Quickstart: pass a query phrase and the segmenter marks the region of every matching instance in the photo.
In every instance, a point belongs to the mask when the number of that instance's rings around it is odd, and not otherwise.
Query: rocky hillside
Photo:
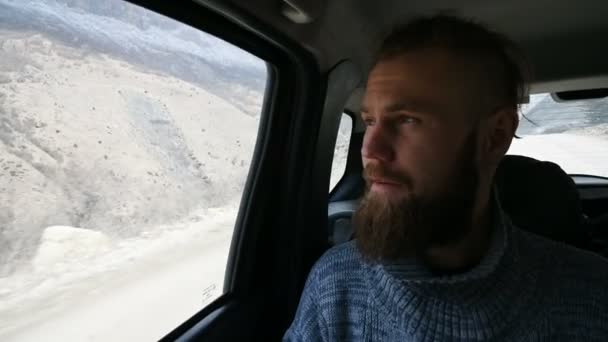
[[[22,32],[37,32],[87,53],[100,53],[107,54],[153,71],[170,75],[198,85],[208,92],[224,98],[249,115],[258,115],[266,78],[266,64],[259,59],[237,48],[203,32],[147,10],[141,8],[122,0],[0,0],[0,28]]]
[[[54,225],[66,225],[101,231],[111,236],[132,236],[151,226],[176,221],[196,209],[223,206],[237,200],[248,170],[257,131],[258,118],[247,114],[228,100],[210,93],[201,85],[166,74],[158,73],[111,55],[98,53],[71,46],[43,34],[26,31],[1,30],[0,35],[0,216],[0,276],[32,257],[43,228]]]

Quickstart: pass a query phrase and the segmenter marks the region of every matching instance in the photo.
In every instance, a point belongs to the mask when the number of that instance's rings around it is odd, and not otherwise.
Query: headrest
[[[495,179],[499,198],[503,208],[515,225],[523,229],[551,239],[579,247],[584,247],[587,237],[582,230],[583,214],[579,194],[574,182],[557,164],[517,155],[506,155],[498,166]]]

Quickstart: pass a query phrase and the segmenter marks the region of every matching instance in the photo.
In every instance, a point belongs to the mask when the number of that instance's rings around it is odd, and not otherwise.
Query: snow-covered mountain
[[[522,109],[523,116],[522,116],[518,130],[518,134],[523,135],[550,134],[562,133],[572,131],[578,131],[608,124],[608,98],[596,99],[588,99],[580,101],[557,102],[552,98],[550,94],[531,95],[530,103],[525,105]]]
[[[255,146],[265,80],[265,64],[254,57],[205,34],[120,1],[20,1],[0,0],[0,323],[0,341],[49,340],[156,340],[196,312],[201,306],[219,295],[238,205]],[[125,306],[147,308],[153,299],[161,299],[162,313],[124,311],[125,303],[139,296],[140,304]],[[109,324],[100,326],[93,317],[102,317]],[[181,295],[166,297],[159,295],[167,290]],[[119,324],[132,329],[114,329]]]
[[[119,0],[102,1],[0,0],[0,278],[27,265],[37,252],[43,231],[50,226],[71,226],[98,231],[117,239],[147,234],[161,226],[166,227],[206,208],[236,206],[246,178],[255,143],[265,80],[266,65],[255,57],[204,33]]]
[[[208,91],[227,99],[250,115],[260,114],[252,109],[261,104],[252,100],[265,90],[266,65],[262,60],[215,37],[188,26],[121,0],[96,1],[84,0],[0,0],[0,28],[23,31],[43,32],[47,35],[64,43],[87,51],[108,54],[162,73],[168,73],[178,78],[199,84]],[[241,86],[235,88],[235,82]]]

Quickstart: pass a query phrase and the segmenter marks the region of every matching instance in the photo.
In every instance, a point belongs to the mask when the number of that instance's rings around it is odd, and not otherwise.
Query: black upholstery
[[[578,191],[574,182],[556,163],[540,161],[528,157],[513,155],[507,155],[499,165],[495,180],[499,197],[504,210],[518,227],[553,240],[563,242],[581,248],[588,248],[589,234],[585,231],[584,218]],[[330,243],[337,244],[352,239],[352,228],[349,223],[345,224],[344,219],[348,220],[357,207],[358,201],[332,202],[329,208]],[[345,233],[345,227],[350,231]]]
[[[590,249],[591,250],[601,255],[608,257],[608,213],[606,213],[588,220],[586,225],[588,228],[591,236]]]
[[[557,164],[517,155],[507,155],[499,166],[495,180],[503,208],[517,226],[523,229],[551,239],[586,249],[590,237],[584,230],[584,218],[579,193],[573,180]]]

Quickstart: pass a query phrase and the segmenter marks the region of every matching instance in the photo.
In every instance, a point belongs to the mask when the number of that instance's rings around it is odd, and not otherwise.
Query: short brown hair
[[[497,95],[501,102],[499,106],[507,106],[516,110],[520,104],[526,100],[531,74],[531,69],[523,53],[517,45],[504,35],[489,29],[485,26],[472,20],[444,14],[439,14],[428,17],[419,17],[392,31],[384,40],[376,57],[376,62],[403,54],[413,50],[430,47],[440,47],[465,58],[469,58],[475,61],[477,66],[481,67],[484,74],[492,78],[493,88],[497,91]]]

